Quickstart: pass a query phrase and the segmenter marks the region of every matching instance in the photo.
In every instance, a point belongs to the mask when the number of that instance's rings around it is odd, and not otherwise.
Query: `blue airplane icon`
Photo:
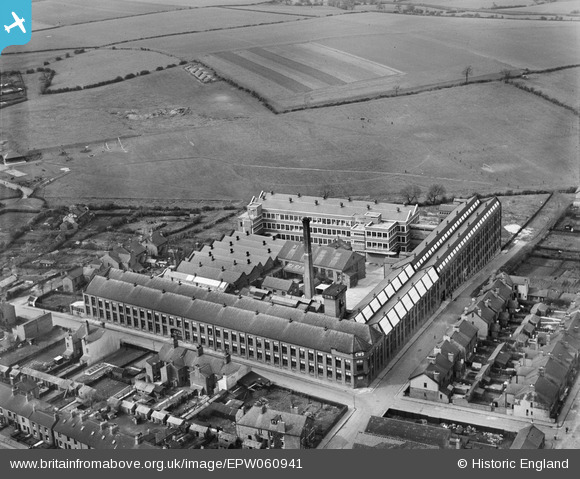
[[[22,33],[26,33],[26,31],[23,24],[25,21],[23,18],[19,18],[15,12],[12,12],[12,16],[14,17],[14,23],[9,26],[5,25],[4,26],[5,29],[7,33],[10,33],[11,29],[15,27],[19,27],[22,31]]]

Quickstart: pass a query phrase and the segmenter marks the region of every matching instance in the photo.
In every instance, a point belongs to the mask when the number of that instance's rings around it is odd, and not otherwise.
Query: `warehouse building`
[[[205,352],[230,353],[233,360],[239,358],[287,370],[323,381],[354,388],[368,386],[385,365],[384,334],[370,325],[343,320],[316,313],[312,313],[221,292],[198,288],[192,285],[112,269],[107,276],[95,276],[84,293],[85,312],[88,316],[101,321],[114,323],[132,329],[153,333],[167,338],[176,337],[186,344],[202,345]]]
[[[501,205],[497,198],[483,200],[473,197],[459,204],[443,222],[406,258],[394,265],[392,272],[365,298],[354,309],[354,320],[359,323],[371,325],[379,329],[386,335],[387,357],[390,358],[411,336],[418,328],[439,306],[444,300],[451,297],[453,291],[488,262],[501,248]]]

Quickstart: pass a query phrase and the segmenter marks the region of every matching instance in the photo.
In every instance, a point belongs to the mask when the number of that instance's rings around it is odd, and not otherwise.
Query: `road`
[[[453,323],[455,323],[463,311],[464,306],[470,302],[472,291],[487,280],[492,272],[497,270],[527,247],[532,247],[539,242],[568,206],[570,200],[559,194],[554,194],[526,229],[532,233],[524,238],[516,238],[508,252],[499,254],[482,269],[453,293],[454,300],[444,302],[438,310],[418,331],[395,357],[370,388],[351,390],[340,390],[308,381],[264,369],[253,368],[257,372],[284,386],[323,398],[346,404],[350,407],[349,413],[335,427],[320,444],[318,448],[337,449],[350,449],[358,432],[364,430],[372,414],[381,416],[390,408],[403,408],[442,417],[448,416],[460,421],[489,425],[496,422],[498,428],[517,430],[529,424],[527,420],[485,411],[478,411],[451,405],[444,405],[403,398],[401,394],[410,375]],[[543,425],[545,432],[550,433],[552,425]]]
[[[263,367],[256,367],[255,363],[249,363],[254,371],[283,386],[315,396],[348,405],[349,409],[347,414],[322,441],[318,448],[332,449],[351,448],[358,432],[364,430],[371,415],[383,415],[388,408],[404,408],[442,417],[448,416],[459,421],[490,425],[497,422],[497,428],[517,430],[529,424],[527,420],[485,411],[477,411],[452,405],[444,405],[403,398],[401,392],[406,385],[409,376],[453,323],[457,321],[464,308],[470,301],[471,292],[487,280],[491,273],[522,252],[525,247],[531,248],[541,240],[571,202],[562,195],[555,193],[542,208],[541,212],[527,225],[525,238],[516,238],[509,250],[498,255],[453,293],[454,300],[444,302],[436,312],[416,333],[369,388],[353,390],[330,387],[300,376],[283,373],[278,369]],[[157,350],[166,342],[155,335],[138,331],[127,332],[123,327],[107,324],[106,328],[118,330],[126,342]],[[59,313],[52,313],[56,324],[75,329],[85,319]],[[20,305],[17,307],[38,312],[36,308]],[[549,433],[553,425],[539,425]],[[574,431],[578,431],[578,423],[576,418]],[[100,323],[90,320],[96,326]]]

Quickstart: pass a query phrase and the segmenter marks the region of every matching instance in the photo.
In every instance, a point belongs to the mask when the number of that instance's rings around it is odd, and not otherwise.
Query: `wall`
[[[28,321],[13,328],[13,333],[22,341],[26,339],[31,339],[39,337],[48,333],[53,327],[52,317],[51,313],[47,313],[37,318]]]
[[[83,339],[83,356],[81,360],[87,363],[88,366],[95,364],[103,358],[116,351],[120,348],[120,339],[115,334],[108,331],[105,331],[103,335],[98,339],[87,344],[85,339]]]
[[[217,382],[218,390],[228,390],[234,386],[237,382],[240,379],[247,374],[250,370],[248,366],[241,365],[239,369],[234,373],[228,376],[224,376]]]

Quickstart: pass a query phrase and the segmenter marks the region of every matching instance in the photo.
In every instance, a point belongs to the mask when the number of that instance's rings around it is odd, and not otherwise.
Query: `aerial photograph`
[[[0,450],[39,449],[165,450],[170,449],[487,450],[580,449],[580,0],[225,0],[32,0],[32,15],[14,5],[0,11],[0,100]],[[9,42],[26,32],[31,39],[24,45]],[[558,468],[557,460],[544,460],[543,468]]]

